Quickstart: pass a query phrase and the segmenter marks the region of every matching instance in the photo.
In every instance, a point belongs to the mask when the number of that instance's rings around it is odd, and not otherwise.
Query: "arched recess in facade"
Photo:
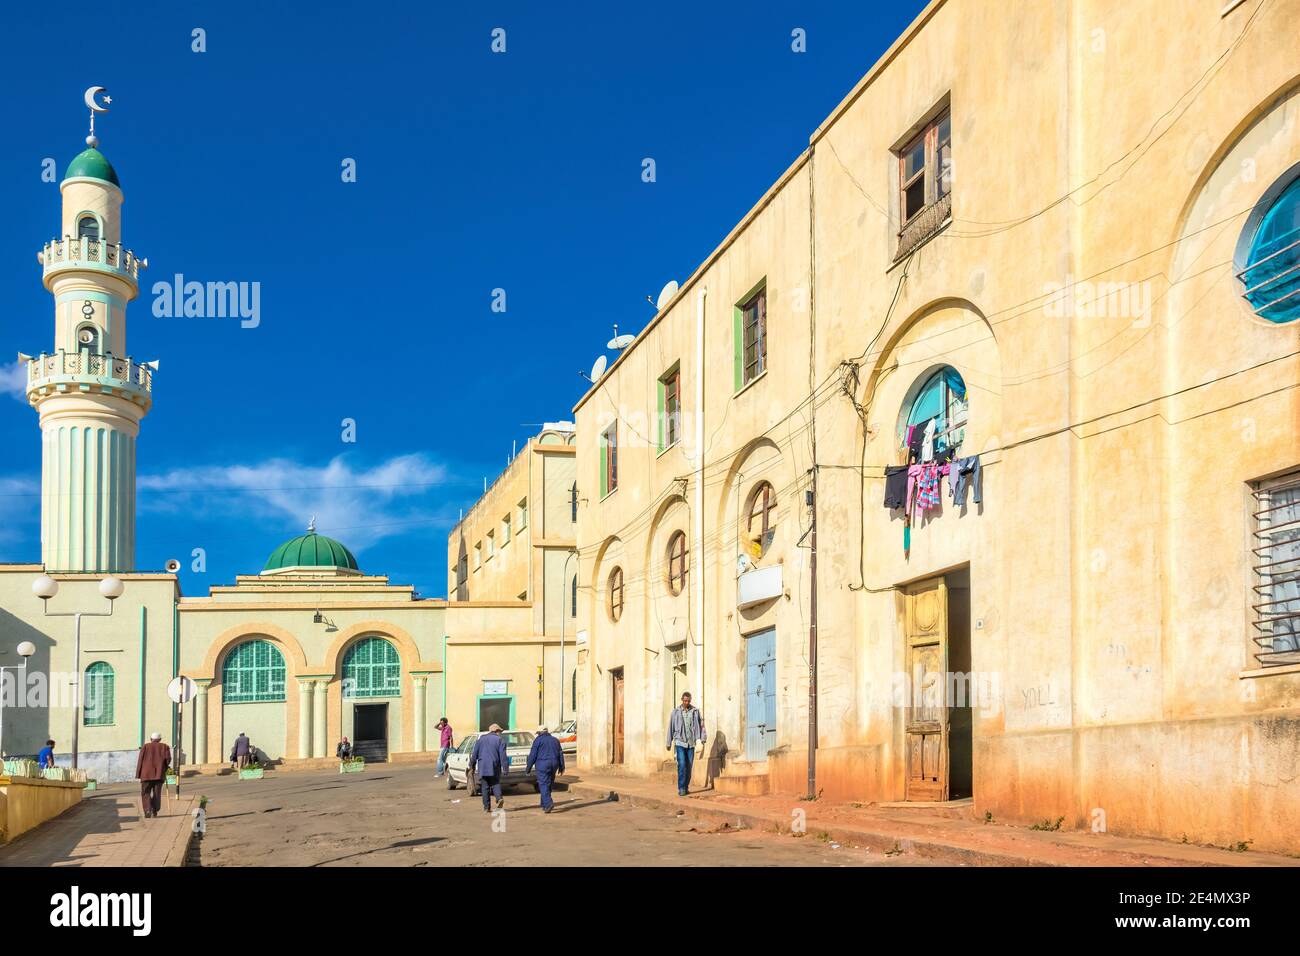
[[[1211,513],[1230,515],[1240,512],[1242,480],[1256,484],[1270,474],[1295,469],[1295,430],[1283,423],[1296,419],[1295,383],[1300,376],[1300,359],[1293,357],[1298,321],[1272,322],[1258,314],[1245,296],[1248,287],[1262,284],[1256,273],[1241,273],[1254,258],[1251,243],[1261,216],[1280,191],[1300,177],[1300,76],[1294,76],[1261,102],[1242,105],[1240,121],[1219,136],[1187,194],[1174,230],[1166,269],[1170,284],[1150,325],[1162,338],[1159,394],[1183,393],[1162,403],[1161,413],[1173,424],[1166,454],[1176,472],[1196,468],[1195,484],[1171,480],[1170,531],[1175,540],[1189,540],[1196,529],[1183,515]],[[1170,593],[1207,596],[1203,601],[1171,607],[1165,639],[1174,643],[1190,632],[1241,634],[1243,620],[1252,620],[1244,637],[1215,652],[1232,667],[1252,668],[1262,646],[1251,603],[1270,600],[1253,588],[1265,580],[1255,568],[1267,560],[1240,548],[1241,577],[1223,573],[1224,565],[1173,549],[1161,571]],[[1237,434],[1239,446],[1251,448],[1249,472],[1231,447],[1206,456],[1204,434]],[[1213,694],[1217,671],[1188,666],[1187,693]],[[1250,372],[1207,388],[1198,386],[1239,368]]]
[[[607,763],[612,752],[610,682],[611,668],[623,668],[627,686],[635,686],[634,681],[639,679],[639,663],[645,652],[640,651],[643,628],[639,626],[634,595],[638,585],[637,575],[642,570],[631,566],[628,552],[621,538],[612,535],[600,544],[591,563],[589,651],[589,686],[586,733],[591,740],[590,751],[594,763]],[[609,578],[616,567],[623,572],[624,609],[617,623],[611,619]]]
[[[189,675],[199,684],[200,692],[195,703],[195,720],[201,723],[194,729],[196,737],[203,731],[203,741],[196,740],[195,763],[223,762],[229,749],[225,746],[241,730],[251,730],[247,727],[224,728],[223,673],[226,660],[239,646],[251,641],[267,641],[283,656],[285,668],[285,696],[283,711],[283,740],[280,754],[267,753],[274,758],[296,753],[293,743],[297,738],[299,722],[298,696],[294,691],[297,675],[307,672],[306,656],[299,641],[287,630],[270,623],[252,622],[234,626],[221,633],[212,643],[200,671]]]
[[[327,726],[330,741],[337,741],[343,734],[343,666],[348,649],[366,638],[375,637],[388,641],[397,651],[401,666],[400,707],[400,736],[398,741],[390,741],[390,751],[416,751],[416,682],[412,672],[425,672],[442,668],[421,662],[417,645],[411,635],[403,629],[387,621],[364,621],[350,626],[338,634],[325,655],[325,671],[332,674],[327,693]],[[429,692],[427,681],[420,680],[421,690],[427,696]],[[424,712],[427,716],[427,698]]]
[[[996,327],[969,299],[947,297],[926,303],[903,320],[861,370],[855,401],[859,408],[841,416],[836,441],[845,451],[843,458],[863,467],[860,481],[861,508],[855,500],[841,558],[857,619],[856,641],[841,661],[843,671],[854,671],[854,682],[869,680],[871,676],[905,670],[905,585],[969,572],[961,582],[981,608],[984,625],[971,667],[981,672],[1003,672],[1005,649],[1002,624],[992,611],[1005,606],[1003,562],[1006,512],[1018,502],[1000,497],[1001,475],[1011,466],[1033,473],[1035,446],[1024,449],[1018,465],[1008,465],[999,450],[1006,436],[1025,434],[1039,409],[1029,409],[1019,424],[1008,422],[1003,410],[1010,407]],[[979,455],[983,468],[993,470],[983,478],[983,505],[956,506],[943,485],[939,491],[941,505],[923,518],[914,518],[908,551],[904,549],[904,509],[884,506],[884,468],[907,463],[906,422],[917,394],[936,372],[951,368],[965,385],[966,405],[957,458]],[[903,712],[896,708],[875,709],[877,702],[848,694],[853,719],[864,723],[881,718],[873,744],[906,754]],[[840,649],[831,645],[822,659],[833,663]],[[1055,378],[1038,387],[1055,387]],[[826,604],[835,608],[833,595]]]
[[[686,581],[678,594],[672,594],[668,579],[668,545],[675,532],[683,532],[688,548],[691,538],[690,513],[684,497],[675,494],[667,497],[656,510],[647,533],[642,558],[642,585],[649,622],[647,646],[674,646],[686,641],[689,622],[689,583],[696,557],[688,552]]]
[[[747,507],[752,497],[766,482],[775,494],[777,522],[790,513],[789,503],[797,498],[800,492],[800,479],[792,470],[792,455],[784,453],[776,441],[764,436],[750,441],[735,454],[720,486],[717,508],[712,525],[717,551],[721,558],[713,570],[716,576],[710,583],[721,600],[735,604],[735,562],[741,553],[742,529],[748,529]],[[778,533],[771,542],[776,550],[770,550],[763,555],[763,564],[781,562],[789,543],[788,536]]]
[[[923,382],[936,371],[948,366],[958,371],[968,390],[969,422],[963,442],[963,454],[984,454],[998,447],[1006,430],[1003,415],[1005,387],[1000,350],[992,324],[971,301],[950,297],[924,305],[898,327],[870,367],[856,399],[864,409],[869,431],[865,453],[866,475],[879,474],[879,465],[896,463],[899,442],[898,425],[900,416]],[[862,427],[859,419],[854,449],[862,448]],[[879,484],[880,478],[865,478]]]

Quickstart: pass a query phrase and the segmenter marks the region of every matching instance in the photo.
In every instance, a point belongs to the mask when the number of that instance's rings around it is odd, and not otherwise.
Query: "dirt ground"
[[[557,791],[555,812],[543,815],[532,787],[506,791],[504,814],[489,814],[463,789],[448,791],[445,778],[435,778],[430,766],[374,766],[359,774],[318,771],[271,773],[261,780],[242,781],[234,777],[186,778],[185,793],[209,796],[207,832],[193,844],[191,865],[216,866],[853,866],[917,865],[873,851],[821,842],[813,834],[800,838],[752,830],[707,831],[707,826],[666,813],[611,802],[577,798],[563,789]]]

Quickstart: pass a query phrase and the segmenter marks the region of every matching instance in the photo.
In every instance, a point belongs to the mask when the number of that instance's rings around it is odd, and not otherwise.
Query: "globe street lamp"
[[[22,686],[25,691],[26,684],[26,671],[28,660],[35,652],[35,645],[29,641],[23,641],[17,645],[16,651],[23,660],[21,665],[0,665],[0,758],[4,757],[3,738],[3,712],[5,696],[3,692],[4,672],[10,670],[23,673]],[[18,680],[15,676],[16,691],[18,684]]]
[[[57,595],[59,588],[58,582],[47,574],[43,574],[32,583],[33,594],[42,599],[44,614],[49,617],[74,617],[74,637],[73,686],[74,690],[71,764],[74,769],[78,767],[79,745],[79,728],[81,721],[82,698],[80,658],[81,640],[81,620],[83,616],[112,616],[114,601],[124,593],[124,586],[121,580],[111,575],[101,580],[98,588],[101,596],[109,602],[109,609],[105,612],[91,612],[75,611],[53,612],[48,611],[47,601]]]

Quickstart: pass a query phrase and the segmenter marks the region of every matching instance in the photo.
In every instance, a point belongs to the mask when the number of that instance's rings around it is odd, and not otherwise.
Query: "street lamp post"
[[[0,666],[0,758],[4,757],[3,736],[3,729],[4,701],[3,686],[4,672],[10,670],[16,672],[22,672],[23,676],[22,685],[25,691],[26,679],[26,672],[28,660],[35,652],[35,645],[31,642],[25,641],[17,644],[16,651],[23,660],[21,665]]]
[[[81,643],[81,620],[83,616],[95,617],[112,615],[114,602],[124,592],[124,585],[119,579],[110,575],[99,582],[99,592],[109,603],[109,610],[105,612],[84,612],[80,611],[48,612],[47,601],[58,593],[59,583],[47,574],[43,574],[32,583],[33,594],[42,599],[44,614],[49,617],[72,617],[74,621],[74,638],[73,685],[74,689],[72,741],[72,768],[78,768],[79,744],[79,730],[82,706],[80,657]]]

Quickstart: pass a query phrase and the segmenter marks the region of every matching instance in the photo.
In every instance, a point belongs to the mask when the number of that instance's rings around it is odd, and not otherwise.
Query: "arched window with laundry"
[[[903,546],[906,554],[910,549],[912,527],[925,522],[931,514],[941,510],[946,500],[958,509],[965,509],[968,493],[973,492],[973,505],[982,506],[982,468],[979,455],[963,447],[969,416],[969,399],[967,386],[961,374],[953,366],[943,365],[924,374],[908,393],[899,411],[898,440],[898,460],[884,469],[884,507],[901,512],[904,523]]]
[[[901,445],[908,450],[908,462],[923,462],[949,459],[957,456],[963,439],[968,418],[968,392],[966,384],[958,371],[951,366],[944,366],[928,375],[916,392],[900,430]]]

